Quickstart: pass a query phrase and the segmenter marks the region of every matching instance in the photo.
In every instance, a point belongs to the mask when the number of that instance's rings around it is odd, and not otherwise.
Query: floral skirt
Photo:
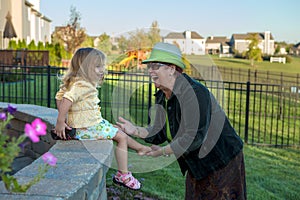
[[[87,128],[81,129],[76,129],[76,138],[80,140],[95,140],[108,139],[112,139],[116,134],[118,130],[118,129],[111,124],[111,123],[104,119],[102,119],[102,121],[98,124]]]
[[[244,161],[243,152],[241,152],[233,159],[223,168],[217,171],[198,181],[192,177],[192,176],[188,171],[186,179],[186,194],[185,199],[188,200],[247,200],[246,193],[246,189],[245,168]]]

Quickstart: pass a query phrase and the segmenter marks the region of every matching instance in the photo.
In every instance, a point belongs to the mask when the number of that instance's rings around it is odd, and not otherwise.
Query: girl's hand
[[[66,139],[65,130],[66,127],[68,127],[66,123],[65,122],[61,122],[57,121],[55,128],[55,131],[56,135],[62,139]]]
[[[65,130],[65,128],[71,129],[70,128],[65,122],[67,114],[69,110],[72,105],[72,101],[69,100],[69,99],[62,97],[64,98],[60,101],[58,101],[59,105],[58,106],[59,109],[57,110],[59,111],[58,114],[57,121],[55,129],[55,133],[58,134],[56,135],[62,139],[66,139]]]
[[[137,130],[136,126],[134,126],[130,121],[123,119],[125,118],[119,117],[119,122],[116,122],[117,127],[121,129],[124,132],[129,135],[137,135]]]

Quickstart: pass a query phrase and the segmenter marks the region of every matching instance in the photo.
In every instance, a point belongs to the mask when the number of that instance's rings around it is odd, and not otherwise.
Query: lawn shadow
[[[243,65],[249,67],[250,67],[250,63],[249,63],[235,59],[219,59],[218,61],[226,62],[230,63],[234,63],[239,65]]]

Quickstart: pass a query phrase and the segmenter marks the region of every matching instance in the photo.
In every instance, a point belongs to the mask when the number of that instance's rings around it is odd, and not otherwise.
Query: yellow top
[[[102,119],[99,104],[100,100],[98,97],[98,91],[96,87],[89,82],[79,78],[75,78],[70,84],[69,88],[65,90],[61,89],[57,92],[55,97],[57,100],[61,100],[65,98],[71,101],[72,105],[68,113],[68,118],[67,122],[69,126],[76,128],[84,128],[92,126],[98,124]]]

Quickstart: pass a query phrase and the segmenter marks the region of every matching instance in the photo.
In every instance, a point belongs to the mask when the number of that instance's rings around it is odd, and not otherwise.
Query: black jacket
[[[176,79],[171,97],[166,103],[165,97],[164,93],[160,90],[155,94],[156,98],[157,108],[153,126],[148,127],[149,134],[145,141],[154,144],[161,144],[168,140],[166,134],[166,116],[165,107],[168,115],[170,131],[173,139],[169,142],[180,166],[183,176],[188,169],[194,177],[199,180],[205,177],[210,173],[223,167],[241,151],[243,147],[243,143],[214,97],[205,86],[189,77],[188,75],[182,74]]]

